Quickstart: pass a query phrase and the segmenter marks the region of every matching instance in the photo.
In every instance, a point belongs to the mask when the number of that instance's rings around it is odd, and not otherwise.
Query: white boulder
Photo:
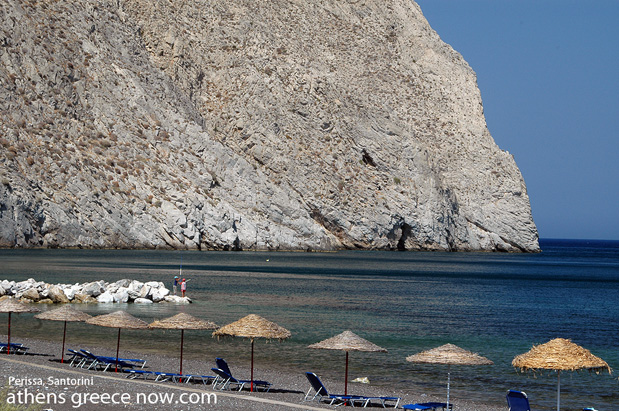
[[[120,287],[113,295],[115,304],[116,303],[127,303],[129,299],[129,295],[127,291],[128,289],[124,287]]]
[[[70,286],[72,287],[67,287],[62,289],[64,293],[69,300],[73,300],[77,290],[74,286]]]
[[[58,286],[54,285],[49,288],[48,294],[48,298],[52,300],[55,303],[69,303],[70,301],[67,297],[63,290]]]
[[[84,285],[82,289],[82,293],[96,298],[105,292],[104,284],[101,280],[97,282],[93,282],[85,284]]]
[[[151,298],[153,302],[159,302],[163,300],[165,296],[161,295],[160,290],[155,288],[151,294]]]
[[[107,291],[104,292],[97,297],[97,301],[100,303],[113,303],[114,301],[114,296],[110,293]]]
[[[183,297],[172,295],[167,295],[162,302],[167,302],[179,304],[189,304],[193,302],[187,297]]]
[[[134,279],[128,287],[128,290],[131,291],[139,292],[142,288],[144,284],[143,282],[135,280]]]
[[[141,288],[139,296],[141,298],[147,298],[150,296],[151,292],[151,288],[149,285],[145,284]]]

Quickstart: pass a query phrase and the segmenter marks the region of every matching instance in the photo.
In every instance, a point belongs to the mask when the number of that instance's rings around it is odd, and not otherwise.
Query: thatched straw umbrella
[[[345,381],[345,391],[344,395],[347,395],[348,373],[348,363],[349,351],[378,352],[387,352],[387,350],[372,343],[347,330],[338,335],[314,344],[308,346],[308,348],[319,349],[340,350],[346,352]]]
[[[288,330],[255,314],[251,314],[223,327],[214,332],[212,336],[233,336],[247,338],[251,339],[251,384],[250,389],[253,393],[253,379],[254,339],[259,338],[283,340],[288,338],[292,335]]]
[[[7,354],[11,353],[10,352],[11,336],[11,315],[13,312],[18,313],[30,313],[39,312],[40,310],[27,304],[21,302],[11,297],[8,297],[1,301],[0,302],[0,312],[8,313],[8,333],[7,350]]]
[[[533,346],[529,352],[517,356],[512,360],[512,365],[524,371],[530,370],[534,371],[539,370],[553,370],[557,371],[557,410],[560,411],[560,375],[561,371],[575,371],[584,369],[598,373],[605,370],[611,373],[611,369],[605,361],[595,356],[588,350],[572,342],[568,339],[556,338],[544,344]]]
[[[439,347],[412,355],[406,358],[407,361],[415,363],[442,364],[448,366],[447,399],[447,409],[449,409],[450,399],[450,369],[451,365],[493,365],[492,361],[480,355],[463,349],[453,344],[446,344]]]
[[[86,323],[111,328],[118,328],[117,350],[116,359],[115,372],[118,372],[119,344],[120,346],[120,334],[122,328],[129,329],[144,329],[148,328],[148,324],[145,322],[137,318],[132,316],[124,311],[117,311],[112,313],[93,317],[87,320]]]
[[[57,309],[41,313],[42,314],[35,315],[35,318],[39,319],[55,321],[64,321],[64,326],[62,348],[61,363],[64,363],[64,356],[67,322],[84,322],[92,317],[89,314],[76,310],[69,305],[65,305]]]
[[[184,335],[184,329],[193,330],[218,329],[217,325],[211,322],[202,320],[185,313],[180,313],[162,320],[155,321],[149,324],[149,328],[166,329],[172,329],[181,330],[180,362],[180,370],[178,373],[182,375],[183,355]]]

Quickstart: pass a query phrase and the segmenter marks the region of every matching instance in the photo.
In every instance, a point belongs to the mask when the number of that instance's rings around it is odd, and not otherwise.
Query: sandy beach
[[[123,373],[106,372],[70,367],[68,363],[61,364],[59,357],[60,345],[56,343],[18,337],[18,341],[31,348],[27,355],[0,355],[0,372],[8,391],[3,401],[25,404],[40,403],[44,409],[59,410],[87,410],[116,409],[139,410],[196,410],[201,409],[246,410],[334,409],[331,405],[303,401],[305,392],[310,388],[303,371],[260,367],[255,370],[255,378],[270,381],[273,385],[270,392],[228,391],[213,390],[211,386],[200,383],[186,383],[156,382],[149,380],[128,380]],[[349,383],[349,393],[361,395],[396,396],[403,398],[400,404],[446,400],[415,393],[415,386],[409,392],[398,392],[369,384]],[[171,355],[142,354],[138,352],[122,350],[120,356],[147,359],[146,370],[177,372],[179,363],[178,357]],[[504,407],[469,402],[456,396],[454,409],[464,411],[487,411],[504,410]],[[213,358],[201,361],[191,360],[184,362],[184,373],[211,374],[210,369],[215,366]],[[246,378],[248,364],[229,358],[235,362],[231,367],[237,378]],[[338,394],[343,382],[322,378],[325,387]],[[93,346],[71,347],[89,350],[101,355],[116,355],[109,349]],[[6,336],[1,336],[2,340],[6,341]]]

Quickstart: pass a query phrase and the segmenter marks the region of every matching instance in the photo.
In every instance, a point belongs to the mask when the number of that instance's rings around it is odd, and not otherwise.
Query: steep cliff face
[[[430,28],[417,5],[409,1],[272,0],[268,2],[169,0],[63,1],[1,0],[0,11],[0,245],[24,247],[165,247],[215,249],[337,249],[341,248],[538,251],[537,235],[524,182],[512,156],[497,147],[486,127],[476,76],[466,62]]]

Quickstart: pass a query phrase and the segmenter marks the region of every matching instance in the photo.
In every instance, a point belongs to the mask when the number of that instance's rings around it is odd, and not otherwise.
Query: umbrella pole
[[[350,352],[346,351],[346,355],[345,372],[345,397],[347,394],[348,374],[348,363],[349,353]]]
[[[557,411],[560,411],[560,372],[562,371],[558,370],[558,374],[557,393]]]
[[[182,376],[183,355],[184,336],[184,329],[181,329],[181,338],[180,357],[180,369],[179,374]],[[181,383],[182,381],[182,377],[180,381]]]
[[[450,398],[450,365],[448,365],[448,373],[447,390],[447,410],[449,410]]]
[[[64,321],[64,322],[63,341],[62,346],[61,363],[64,363],[64,353],[65,345],[66,333],[67,321]]]
[[[116,361],[115,368],[115,372],[118,372],[118,364],[119,352],[120,336],[121,332],[121,328],[119,328],[118,331],[117,348]]]
[[[253,377],[254,359],[254,340],[252,337],[251,342],[251,378],[250,392],[253,392],[253,382],[254,378]]]
[[[10,352],[10,343],[11,339],[10,339],[11,321],[11,313],[9,310],[8,317],[8,337],[7,352],[7,356]]]

